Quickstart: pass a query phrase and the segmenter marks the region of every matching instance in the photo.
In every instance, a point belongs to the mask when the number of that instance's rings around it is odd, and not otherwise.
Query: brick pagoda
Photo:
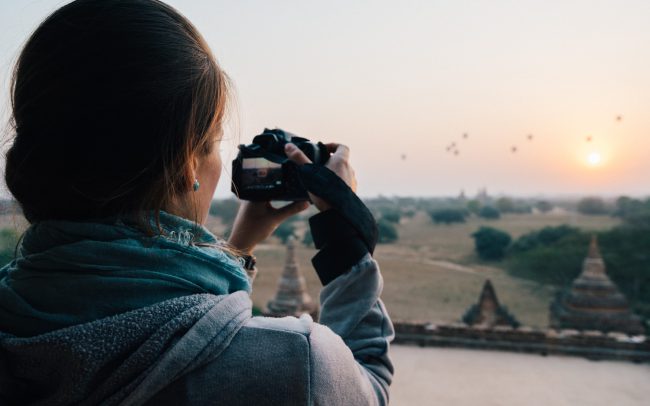
[[[287,253],[284,271],[278,283],[278,290],[275,297],[268,302],[266,315],[275,317],[292,316],[298,317],[302,314],[307,313],[316,319],[318,312],[318,307],[307,292],[305,279],[301,273],[296,260],[295,249],[295,239],[291,236],[287,242]]]
[[[506,326],[517,327],[521,324],[508,311],[504,306],[500,305],[491,281],[487,279],[484,284],[479,298],[478,303],[472,305],[466,312],[462,319],[463,322],[471,326],[477,325],[491,328],[497,326]]]
[[[613,331],[631,334],[643,334],[644,330],[640,318],[632,313],[625,297],[607,275],[604,262],[601,256],[595,235],[591,241],[588,254],[584,260],[581,274],[573,282],[570,289],[558,295],[551,305],[550,318],[551,327],[556,328],[583,330],[593,330],[607,332]]]

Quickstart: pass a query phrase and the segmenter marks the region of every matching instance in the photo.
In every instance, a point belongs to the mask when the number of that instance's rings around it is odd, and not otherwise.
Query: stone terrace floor
[[[609,405],[623,406],[650,405],[650,365],[615,361],[592,361],[578,357],[548,356],[489,351],[393,345],[391,349],[392,359],[396,369],[391,391],[391,405],[400,406],[404,405],[505,406],[513,405],[534,406],[578,406],[585,405],[592,406]]]

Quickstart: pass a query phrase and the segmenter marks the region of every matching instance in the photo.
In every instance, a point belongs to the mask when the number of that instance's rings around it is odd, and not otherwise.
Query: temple
[[[307,292],[305,280],[300,271],[296,260],[295,249],[295,239],[291,236],[287,241],[287,253],[285,265],[282,275],[278,283],[278,290],[275,297],[268,302],[265,315],[274,317],[293,316],[298,317],[306,312],[316,319],[318,314],[318,307]]]
[[[508,311],[505,307],[500,305],[491,281],[488,278],[485,282],[480,295],[478,303],[474,304],[467,310],[462,319],[463,322],[472,326],[476,325],[491,328],[497,326],[504,326],[517,327],[521,324]]]
[[[630,334],[643,334],[644,330],[640,318],[632,313],[625,297],[607,275],[604,262],[600,253],[596,237],[592,236],[588,254],[584,260],[582,272],[573,282],[570,289],[559,294],[551,305],[550,312],[550,327],[580,330],[594,330],[606,332],[614,331]]]

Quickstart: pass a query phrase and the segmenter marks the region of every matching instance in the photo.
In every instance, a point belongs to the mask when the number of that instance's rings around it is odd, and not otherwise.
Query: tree
[[[641,201],[625,196],[620,196],[616,201],[616,208],[613,215],[619,217],[624,218],[634,213],[639,211],[643,208],[643,204]]]
[[[507,197],[502,197],[496,200],[496,208],[499,212],[504,213],[512,213],[517,211],[517,208],[514,201],[511,199]]]
[[[302,243],[307,247],[313,247],[314,245],[313,237],[309,228],[305,231],[305,232],[303,236]]]
[[[540,246],[548,246],[569,235],[580,235],[580,229],[566,225],[544,227],[540,230],[530,232],[519,237],[512,245],[511,250],[514,252],[522,252],[530,250]]]
[[[408,209],[404,211],[404,216],[406,216],[408,218],[412,218],[414,217],[416,213],[415,209]]]
[[[481,204],[479,200],[474,199],[469,201],[468,201],[466,206],[468,211],[473,214],[478,215],[479,212],[481,208]]]
[[[589,240],[587,235],[581,233],[572,235],[568,235],[550,244],[538,244],[526,250],[511,250],[507,263],[507,269],[514,276],[533,280],[539,283],[545,283],[560,286],[567,286],[577,277],[581,270],[581,266],[587,251]]]
[[[284,221],[286,222],[281,223],[274,232],[273,235],[279,238],[283,242],[285,245],[290,236],[296,237],[295,228],[294,224]]]
[[[529,204],[525,202],[521,201],[520,202],[516,202],[513,211],[514,213],[527,214],[532,213],[533,209],[533,207]]]
[[[398,240],[398,233],[396,228],[393,222],[388,221],[382,218],[380,218],[377,224],[378,228],[378,243],[390,243],[394,242]]]
[[[620,217],[626,226],[636,228],[650,228],[650,198],[644,201],[623,196],[617,199],[616,204],[616,209],[613,215]]]
[[[600,215],[608,213],[605,203],[601,198],[595,197],[587,197],[582,199],[578,202],[577,209],[580,213],[588,215]]]
[[[227,226],[232,226],[233,223],[238,211],[240,203],[237,199],[223,199],[221,200],[212,200],[209,210],[209,214],[215,216],[220,217],[223,224]]]
[[[386,208],[381,210],[381,218],[386,220],[387,221],[392,223],[399,224],[401,217],[401,215],[399,211],[395,209],[390,209]]]
[[[444,224],[459,223],[465,222],[466,211],[458,209],[437,209],[439,210],[434,210],[429,213],[433,221],[437,224],[442,223]]]
[[[503,258],[511,241],[511,236],[507,233],[501,230],[495,228],[482,226],[479,230],[472,234],[475,241],[475,248],[480,258],[486,260],[498,260]]]
[[[553,205],[549,202],[545,200],[542,200],[537,202],[535,206],[540,212],[545,213],[549,212],[553,209]]]
[[[484,206],[479,212],[479,216],[485,219],[489,219],[490,220],[495,219],[499,219],[500,217],[500,211],[495,208],[491,206]]]

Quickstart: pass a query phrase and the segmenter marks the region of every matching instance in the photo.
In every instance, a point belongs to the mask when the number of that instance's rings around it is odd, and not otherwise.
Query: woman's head
[[[208,173],[211,169],[220,167],[218,148],[227,95],[227,78],[217,64],[207,44],[192,24],[171,7],[155,0],[77,0],[59,9],[46,19],[29,38],[17,62],[12,84],[13,127],[16,134],[7,155],[5,178],[8,188],[20,204],[27,219],[32,222],[50,219],[82,220],[163,209],[182,214],[198,222],[203,222],[219,174]],[[192,191],[196,177],[201,185],[198,193]]]

